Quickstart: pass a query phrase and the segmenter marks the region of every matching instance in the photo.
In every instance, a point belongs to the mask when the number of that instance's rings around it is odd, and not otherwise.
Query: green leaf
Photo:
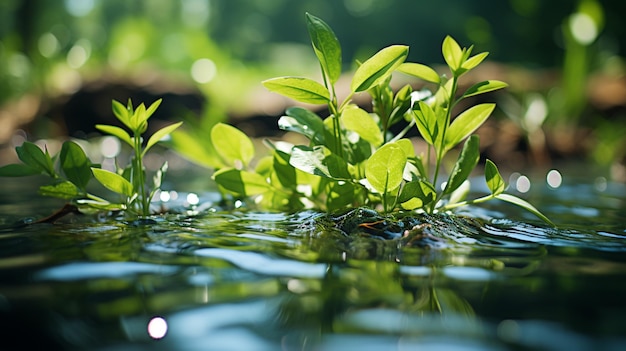
[[[460,143],[465,138],[471,134],[485,122],[495,108],[495,104],[491,103],[487,103],[474,106],[465,111],[455,118],[448,129],[446,134],[445,149],[448,150]]]
[[[99,201],[88,199],[80,199],[76,201],[78,205],[85,206],[99,210],[106,211],[116,211],[125,210],[126,208],[125,204],[114,203]]]
[[[440,77],[437,72],[428,66],[422,64],[416,63],[411,63],[405,62],[400,65],[397,69],[398,71],[408,75],[410,75],[426,81],[438,84],[440,83]]]
[[[39,192],[41,195],[65,199],[74,199],[81,196],[81,193],[77,187],[72,182],[68,181],[65,181],[51,185],[47,185],[39,187]]]
[[[340,44],[335,34],[330,27],[323,20],[308,13],[306,13],[307,27],[315,53],[321,65],[323,71],[330,81],[331,84],[336,83],[341,74],[342,59],[341,58],[341,49]]]
[[[287,97],[301,102],[313,104],[327,104],[330,100],[330,93],[325,87],[317,82],[307,78],[297,77],[279,77],[266,80],[261,83],[271,91],[278,93]]]
[[[367,60],[356,70],[352,79],[351,86],[352,92],[356,92],[365,91],[385,80],[396,68],[404,62],[408,54],[408,46],[398,45],[393,45],[383,49]]]
[[[123,177],[115,173],[105,170],[97,168],[92,167],[91,170],[95,178],[106,188],[114,192],[129,197],[133,197],[134,193],[133,187],[131,183]]]
[[[141,134],[147,129],[147,125],[146,120],[147,120],[146,107],[142,102],[135,110],[130,118],[130,122],[131,130],[135,133]]]
[[[364,110],[355,105],[351,104],[346,106],[341,115],[341,121],[346,129],[356,132],[359,136],[373,145],[378,146],[383,143],[383,135],[378,125],[371,115]]]
[[[251,140],[243,132],[232,126],[222,123],[217,123],[211,130],[211,140],[216,150],[228,165],[233,166],[246,167],[254,155],[254,146]],[[237,165],[238,161],[242,163],[242,165]]]
[[[60,164],[67,179],[77,186],[80,190],[84,191],[88,183],[92,176],[91,168],[92,164],[81,147],[73,141],[67,141],[63,143],[60,153]]]
[[[415,157],[415,150],[413,144],[410,140],[406,138],[402,138],[394,142],[397,146],[401,147],[402,149],[405,153],[407,157],[408,158]]]
[[[461,65],[462,69],[466,72],[474,68],[480,64],[488,55],[488,52],[484,52],[473,56],[468,59]]]
[[[491,160],[487,159],[485,167],[485,179],[489,189],[493,195],[498,195],[504,192],[506,186],[503,178],[500,174],[497,167]]]
[[[299,107],[291,107],[286,110],[287,116],[284,116],[279,119],[278,124],[279,128],[283,130],[296,132],[304,135],[317,144],[324,144],[325,136],[325,129],[323,120],[316,114],[306,109]]]
[[[25,142],[20,146],[16,148],[16,152],[19,158],[23,163],[32,168],[38,170],[42,173],[45,173],[54,178],[57,176],[54,167],[53,162],[50,156],[47,151],[42,151],[36,144],[29,142]]]
[[[464,180],[459,187],[450,193],[449,199],[447,205],[454,204],[458,203],[466,199],[466,198],[469,193],[471,186],[471,184],[469,180]]]
[[[532,205],[526,201],[513,195],[507,194],[502,193],[495,196],[498,199],[518,206],[530,212],[542,220],[546,223],[553,227],[557,226],[548,218]]]
[[[134,147],[134,144],[131,137],[126,131],[121,128],[115,126],[98,124],[94,127],[99,130],[105,133],[115,136],[126,143],[132,147]]]
[[[24,164],[9,164],[4,166],[0,167],[0,177],[20,177],[24,176],[37,175],[43,173],[39,170]]]
[[[443,42],[442,49],[442,53],[445,60],[450,69],[453,74],[461,67],[461,62],[463,58],[463,52],[461,48],[457,42],[450,36],[446,36]]]
[[[112,108],[113,112],[117,119],[121,122],[128,128],[132,130],[130,118],[131,114],[130,109],[125,106],[119,102],[113,99],[112,104]],[[131,103],[129,99],[129,101],[129,106]]]
[[[429,182],[421,180],[416,180],[404,184],[398,198],[398,201],[404,209],[411,210],[428,206],[431,203],[436,199],[436,192],[433,186]]]
[[[403,179],[403,173],[405,165],[407,161],[407,156],[402,148],[394,143],[388,143],[383,146],[374,153],[367,161],[365,167],[365,175],[367,180],[374,189],[381,194],[385,194],[389,191],[399,187]]]
[[[179,122],[164,127],[155,132],[149,139],[142,153],[142,156],[145,155],[150,148],[165,137],[167,136],[175,130],[182,125],[183,122]]]
[[[466,141],[454,167],[450,174],[443,193],[444,195],[452,193],[455,190],[467,179],[479,161],[479,137],[476,135],[471,135]]]
[[[473,86],[466,90],[462,97],[464,98],[485,93],[493,91],[504,88],[508,86],[508,84],[501,81],[495,80],[489,80],[480,82],[473,85]]]
[[[207,138],[202,136],[200,129],[190,130],[186,130],[178,129],[171,134],[171,140],[168,142],[174,150],[189,160],[197,164],[206,168],[220,168],[225,166],[218,155],[213,146]]]
[[[294,167],[304,172],[311,174],[333,179],[338,180],[346,180],[352,178],[348,170],[346,161],[338,156],[331,153],[323,146],[307,147],[301,145],[293,147],[289,163]]]
[[[160,98],[151,104],[149,108],[146,110],[145,115],[145,120],[149,119],[160,105],[162,101],[162,99]]]
[[[437,141],[440,137],[441,132],[439,128],[439,124],[437,120],[437,116],[434,110],[426,103],[422,101],[418,101],[418,109],[414,110],[414,118],[416,122],[417,127],[420,133],[426,142],[431,145],[438,145]]]
[[[290,188],[295,189],[297,185],[296,169],[289,164],[290,155],[282,151],[274,149],[274,155],[272,161],[272,166],[276,176],[282,185],[286,188]]]
[[[355,196],[355,185],[349,182],[333,182],[330,186],[326,200],[326,206],[328,211],[335,211],[349,206],[353,203]]]
[[[213,175],[213,179],[221,186],[225,189],[236,194],[247,196],[251,196],[260,194],[266,192],[271,189],[265,178],[259,174],[246,171],[243,171],[232,168],[220,169]]]

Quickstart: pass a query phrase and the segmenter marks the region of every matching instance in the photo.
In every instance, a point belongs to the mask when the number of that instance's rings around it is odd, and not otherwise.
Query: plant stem
[[[443,128],[440,144],[439,146],[435,148],[436,158],[435,172],[432,184],[436,187],[442,159],[447,151],[445,150],[446,144],[446,135],[447,129],[450,124],[452,110],[454,106],[454,100],[458,84],[458,77],[453,73],[452,82],[452,86],[448,96],[448,104],[445,116],[445,122]],[[440,200],[440,196],[436,196],[438,197],[433,201],[431,206],[430,213],[433,213],[438,200]]]
[[[135,153],[133,162],[134,162],[133,168],[134,168],[133,174],[135,175],[136,182],[133,182],[139,194],[140,210],[141,215],[146,218],[149,214],[149,200],[146,195],[145,182],[145,173],[143,167],[142,157],[141,142],[141,136],[138,134],[134,134],[134,151]]]

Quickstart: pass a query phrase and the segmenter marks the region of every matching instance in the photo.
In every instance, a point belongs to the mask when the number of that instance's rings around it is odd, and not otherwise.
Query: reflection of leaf
[[[432,288],[432,297],[434,304],[439,312],[443,315],[451,315],[455,314],[470,318],[475,318],[475,312],[469,302],[460,296],[453,290],[442,288]]]

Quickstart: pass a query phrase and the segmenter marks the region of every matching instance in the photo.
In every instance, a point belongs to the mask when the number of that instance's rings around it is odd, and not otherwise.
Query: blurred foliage
[[[349,68],[383,47],[392,44],[404,44],[412,47],[408,60],[428,64],[441,62],[438,50],[418,50],[438,46],[445,35],[451,35],[462,43],[474,43],[477,51],[490,51],[490,60],[537,71],[548,68],[560,70],[564,76],[554,84],[558,89],[540,91],[550,108],[547,119],[586,124],[600,131],[599,121],[580,118],[587,115],[585,85],[592,71],[623,77],[626,42],[626,29],[620,21],[626,10],[626,2],[619,0],[568,0],[546,1],[535,0],[475,1],[453,0],[434,2],[403,0],[310,0],[300,1],[278,0],[145,0],[135,1],[113,0],[5,0],[0,3],[0,113],[4,105],[26,94],[33,94],[46,100],[71,95],[86,83],[105,79],[132,80],[140,85],[155,81],[156,77],[166,77],[164,89],[181,84],[196,90],[209,101],[197,127],[205,130],[230,114],[245,114],[252,110],[248,106],[257,102],[249,96],[259,89],[260,81],[278,74],[308,75],[317,72],[317,65],[309,47],[307,34],[301,25],[304,13],[308,11],[326,19],[343,43],[343,63]],[[596,31],[591,40],[581,42],[572,28],[584,28],[591,19]],[[525,100],[524,84],[508,80],[517,99]]]

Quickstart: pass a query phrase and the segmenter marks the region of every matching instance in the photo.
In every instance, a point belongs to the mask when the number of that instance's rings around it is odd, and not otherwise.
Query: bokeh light
[[[557,170],[553,169],[548,172],[546,178],[547,183],[550,187],[555,189],[560,187],[562,183],[562,177],[561,173]]]
[[[529,178],[526,176],[522,175],[517,178],[517,179],[515,183],[516,190],[522,193],[525,193],[529,191],[531,187],[531,183]]]
[[[214,62],[207,58],[203,58],[194,62],[191,68],[191,75],[194,81],[198,83],[203,84],[210,82],[215,77],[217,72],[217,68]]]
[[[570,17],[569,24],[572,35],[576,41],[583,45],[588,45],[592,43],[596,38],[598,34],[598,29],[594,20],[588,15],[584,13],[575,13]]]
[[[162,339],[167,333],[168,327],[167,323],[165,319],[161,317],[153,317],[148,324],[147,329],[149,336],[154,339]]]
[[[189,193],[186,198],[187,203],[190,205],[197,205],[199,202],[199,198],[197,194],[193,193]]]
[[[101,139],[100,144],[100,151],[103,157],[108,158],[114,158],[118,156],[121,150],[121,144],[118,138],[111,136],[106,136]]]

